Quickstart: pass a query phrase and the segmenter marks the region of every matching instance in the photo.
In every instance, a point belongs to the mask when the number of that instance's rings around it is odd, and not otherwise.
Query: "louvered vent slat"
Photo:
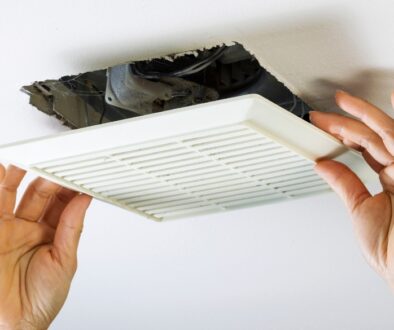
[[[113,201],[156,218],[186,215],[197,210],[203,211],[232,209],[236,207],[278,199],[288,199],[302,192],[308,192],[328,189],[327,185],[313,172],[313,163],[285,147],[262,135],[247,125],[240,124],[171,138],[166,141],[161,140],[156,146],[153,142],[137,145],[125,146],[115,151],[110,150],[85,157],[66,158],[61,161],[37,164],[35,166],[53,175],[58,176]]]

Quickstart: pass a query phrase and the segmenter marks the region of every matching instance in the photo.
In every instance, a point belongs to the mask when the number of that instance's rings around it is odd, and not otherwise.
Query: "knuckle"
[[[15,193],[17,189],[16,186],[12,185],[8,185],[4,183],[5,184],[0,184],[0,190],[1,190],[7,193]]]
[[[394,139],[394,128],[386,128],[381,130],[380,134],[384,140],[388,140],[393,141]]]
[[[380,174],[394,179],[394,164],[393,164],[391,165],[390,165],[384,168],[380,173]]]
[[[361,137],[358,142],[360,146],[364,148],[364,149],[368,149],[371,143],[371,141],[369,137]]]
[[[70,200],[69,196],[66,193],[60,192],[59,193],[55,195],[55,197],[59,203],[60,202],[63,205],[69,204],[68,203]]]
[[[379,138],[376,134],[369,134],[365,136],[364,136],[359,139],[359,143],[363,148],[368,149],[372,146],[370,145],[376,145],[378,144],[380,139]]]
[[[334,127],[332,130],[332,132],[337,134],[342,137],[343,137],[347,134],[345,133],[346,129],[344,125],[340,125],[339,127]]]
[[[29,185],[29,189],[31,189],[32,193],[33,193],[39,197],[40,198],[45,199],[49,197],[49,194],[47,192],[43,191],[37,187],[37,185],[33,182]]]
[[[393,191],[394,183],[393,168],[394,170],[393,166],[391,166],[384,168],[379,174],[379,179],[382,184],[385,188],[389,188],[392,192]]]

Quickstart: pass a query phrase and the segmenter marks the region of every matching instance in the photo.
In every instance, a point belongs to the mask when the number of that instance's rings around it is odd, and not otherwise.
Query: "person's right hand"
[[[342,164],[331,160],[319,161],[315,167],[316,170],[339,195],[345,203],[351,215],[355,232],[367,261],[389,284],[394,290],[394,207],[394,119],[373,105],[361,99],[339,90],[336,94],[336,100],[339,107],[358,119],[354,119],[333,113],[311,112],[310,119],[313,124],[343,141],[344,144],[360,151],[370,166],[378,173],[383,189],[379,194],[372,196],[362,182],[349,168]],[[394,92],[391,99],[394,108]]]

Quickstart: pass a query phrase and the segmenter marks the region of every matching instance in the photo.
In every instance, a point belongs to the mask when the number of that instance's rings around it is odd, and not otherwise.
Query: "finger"
[[[27,172],[15,166],[10,165],[5,172],[4,176],[0,184],[0,216],[6,215],[13,215],[15,206],[17,192],[17,188],[18,188],[25,174]]]
[[[343,144],[344,144],[350,148],[354,149],[360,152],[366,151],[365,150],[365,149],[356,143],[348,139],[337,135],[336,137],[340,140],[341,140]]]
[[[5,169],[3,165],[1,163],[0,166],[0,181],[1,183],[5,175],[6,170]]]
[[[380,136],[388,151],[392,154],[394,154],[394,120],[384,112],[375,106],[366,101],[339,90],[336,94],[336,101],[339,107],[350,114],[358,118]]]
[[[84,219],[86,211],[89,206],[91,201],[91,197],[86,195],[78,195],[72,199],[70,203],[66,207],[60,217],[59,223],[56,230],[53,246],[53,248],[60,262],[64,265],[71,265],[75,262],[78,245],[83,226]]]
[[[41,221],[41,222],[45,223],[54,229],[57,227],[60,217],[68,203],[79,193],[66,188],[62,188],[58,190],[51,200],[51,201]]]
[[[330,132],[328,132],[332,135],[333,135],[340,140],[347,146],[350,148],[354,149],[362,153],[364,159],[373,170],[377,173],[379,173],[384,167],[384,166],[374,159],[372,155],[366,150],[358,144],[347,138],[343,138],[343,137],[337,134]],[[312,121],[313,113],[312,115],[310,114],[311,121]],[[319,113],[317,111],[317,117],[319,117]]]
[[[49,204],[51,198],[61,187],[57,184],[49,181],[39,177],[30,183],[23,196],[19,204],[15,213],[15,217],[30,221],[36,221],[40,220]]]
[[[385,167],[375,160],[369,152],[360,146],[349,140],[343,138],[342,142],[347,146],[360,152],[367,163],[376,173],[378,173]],[[341,140],[342,139],[338,137],[338,139],[340,139]]]
[[[386,168],[378,162],[370,155],[368,151],[364,150],[363,152],[362,150],[362,155],[364,159],[368,164],[376,173],[380,173],[383,168]]]
[[[371,129],[364,124],[354,119],[337,114],[331,113],[326,113],[313,111],[310,115],[311,122],[321,129],[329,133],[339,136],[342,141],[360,146],[367,151],[378,162],[383,165],[388,166],[394,162],[394,157],[388,151],[381,138]]]
[[[394,110],[394,90],[391,94],[391,103]]]
[[[385,167],[379,174],[379,178],[384,190],[391,192],[389,193],[394,193],[394,165],[390,165],[392,166]]]
[[[316,171],[331,187],[340,197],[344,202],[351,214],[352,213],[356,212],[359,206],[367,199],[372,196],[358,177],[345,165],[331,160],[324,160],[318,162],[315,166]]]

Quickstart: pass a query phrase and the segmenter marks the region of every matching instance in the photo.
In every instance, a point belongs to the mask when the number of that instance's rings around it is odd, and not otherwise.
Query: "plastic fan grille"
[[[327,158],[342,162],[348,166],[364,181],[377,180],[376,174],[366,165],[361,156],[321,130],[260,96],[246,95],[114,122],[35,139],[0,146],[1,158],[69,188],[89,194],[99,199],[156,220],[163,220],[234,209],[294,198],[327,190],[328,186],[314,173],[313,166],[318,159]]]
[[[37,170],[57,177],[88,190],[93,194],[128,209],[133,210],[155,219],[166,219],[207,212],[225,210],[259,204],[277,199],[286,199],[317,191],[328,190],[328,186],[314,173],[312,162],[264,136],[246,124],[241,124],[218,128],[147,143],[127,146],[81,156],[72,157],[32,165]]]

